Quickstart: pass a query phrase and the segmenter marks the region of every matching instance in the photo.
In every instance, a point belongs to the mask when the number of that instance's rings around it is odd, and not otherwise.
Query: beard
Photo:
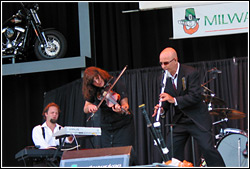
[[[50,122],[54,124],[57,123],[57,120],[53,119],[50,119]]]

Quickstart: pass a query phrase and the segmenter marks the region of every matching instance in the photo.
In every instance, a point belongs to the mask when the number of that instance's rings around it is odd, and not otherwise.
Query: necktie
[[[174,90],[176,91],[177,90],[175,85],[174,81],[177,76],[177,75],[176,73],[173,79],[172,77],[172,82]]]

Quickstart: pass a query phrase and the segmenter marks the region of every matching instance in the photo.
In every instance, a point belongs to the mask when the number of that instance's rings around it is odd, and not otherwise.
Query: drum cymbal
[[[226,104],[223,100],[217,97],[206,94],[202,94],[202,95],[203,100],[207,103],[210,103],[211,101],[212,104],[221,105],[221,106]]]
[[[210,115],[213,115],[218,116],[222,118],[235,119],[240,119],[245,117],[246,115],[244,113],[237,110],[226,108],[215,108],[209,111]]]

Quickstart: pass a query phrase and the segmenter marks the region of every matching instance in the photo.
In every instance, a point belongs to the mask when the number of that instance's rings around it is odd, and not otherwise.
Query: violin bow
[[[111,86],[103,97],[100,102],[97,106],[97,111],[101,105],[106,98],[106,95],[111,91],[114,86],[118,81],[127,68],[128,66],[127,64],[123,69],[119,75],[116,79],[115,81]],[[87,119],[87,122],[93,117],[95,113],[91,113],[93,114]]]

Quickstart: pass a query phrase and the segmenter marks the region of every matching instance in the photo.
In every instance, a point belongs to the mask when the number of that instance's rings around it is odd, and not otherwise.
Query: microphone
[[[215,67],[211,69],[206,72],[217,73],[222,73],[222,71],[217,69],[216,67]]]

